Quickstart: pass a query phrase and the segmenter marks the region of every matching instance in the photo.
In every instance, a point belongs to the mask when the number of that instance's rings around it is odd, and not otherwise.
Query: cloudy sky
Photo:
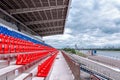
[[[86,48],[95,47],[114,46],[117,47],[119,46],[120,48],[120,0],[72,0],[71,5],[71,6],[67,20],[65,28],[65,31],[63,35],[57,35],[45,37],[42,39],[47,43],[57,48],[71,47],[75,48],[74,47],[76,43],[78,47],[82,47]]]

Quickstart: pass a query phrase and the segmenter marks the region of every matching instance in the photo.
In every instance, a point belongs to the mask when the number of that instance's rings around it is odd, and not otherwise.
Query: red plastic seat
[[[6,44],[5,42],[4,47],[4,53],[9,53],[9,44]]]
[[[53,55],[45,61],[45,62],[38,66],[38,70],[37,75],[39,77],[47,77],[48,74],[50,70],[55,58],[57,54],[57,53]]]
[[[10,42],[10,37],[6,35],[4,37],[5,41],[4,42],[4,53],[10,53],[10,48],[9,50]]]
[[[38,59],[42,59],[41,58],[48,55],[49,54],[46,50],[46,52],[39,52],[32,54],[34,53],[24,54],[19,55],[21,56],[18,55],[16,62],[16,64],[18,64],[21,65],[19,64],[24,65],[34,61]],[[23,61],[20,60],[21,58],[22,60]],[[22,59],[21,57],[22,55]],[[21,61],[21,62],[20,63],[20,61]]]
[[[21,54],[16,56],[18,57],[17,58],[16,63],[17,65],[21,64],[23,59],[23,55]]]
[[[4,41],[5,43],[4,39],[4,35],[2,34],[0,34],[0,54],[3,53],[4,53]]]

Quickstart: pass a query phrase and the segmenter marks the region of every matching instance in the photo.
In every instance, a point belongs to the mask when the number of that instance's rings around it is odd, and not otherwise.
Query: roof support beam
[[[54,33],[58,33],[64,31],[62,30],[55,30],[57,31],[52,31],[44,32],[40,32],[41,35],[49,34]]]
[[[63,32],[58,32],[54,33],[44,34],[40,35],[42,34],[39,35],[44,36],[54,35],[63,34]]]
[[[18,20],[12,16],[2,9],[0,7],[0,11],[4,13],[5,15],[9,16],[9,17],[17,22],[23,26],[27,29],[31,31],[33,33],[37,35],[38,35],[38,34],[29,28]]]
[[[60,29],[65,27],[61,26],[56,26],[54,27],[49,27],[39,28],[35,28],[34,31],[39,31],[43,30],[56,29]]]
[[[11,9],[7,11],[11,13],[9,14],[18,14],[32,12],[41,11],[54,9],[65,8],[69,6],[65,5],[58,5],[60,6],[55,7],[57,6],[52,6],[42,7],[30,8],[17,9]]]
[[[50,23],[51,22],[62,21],[66,19],[54,19],[52,20],[48,20],[36,21],[26,22],[23,24],[28,25],[39,24],[46,23]]]

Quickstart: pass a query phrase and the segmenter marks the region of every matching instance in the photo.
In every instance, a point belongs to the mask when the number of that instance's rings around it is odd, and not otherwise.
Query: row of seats
[[[0,51],[1,55],[3,53],[11,53],[24,52],[28,52],[40,50],[47,49],[48,50],[49,49],[53,49],[50,47],[39,44],[36,44],[32,42],[23,40],[18,38],[14,38],[14,37],[2,34],[0,34]]]
[[[10,36],[12,36],[16,38],[18,38],[32,42],[37,44],[41,44],[46,46],[50,46],[46,44],[35,39],[27,35],[22,33],[9,28],[8,28],[5,26],[1,24],[0,25],[0,33]]]
[[[51,68],[53,63],[54,63],[54,59],[56,58],[58,51],[56,52],[49,58],[44,62],[42,64],[38,65],[38,68],[37,77],[47,77]]]
[[[42,50],[46,50],[55,49],[50,46],[42,42],[38,41],[37,40],[27,36],[27,35],[24,34],[24,36],[22,33],[14,31],[14,30],[7,28],[4,26],[4,27],[0,25],[0,54],[7,53],[11,53],[24,52],[28,52]]]
[[[24,52],[28,51],[33,50],[33,47],[36,49],[35,47],[38,47],[36,45],[32,46],[34,45],[30,42],[28,42],[24,40],[18,39],[20,38],[15,38],[11,36],[3,35],[5,34],[0,34],[0,53],[9,53],[20,52]]]
[[[39,51],[41,52],[37,52],[26,54],[21,54],[17,55],[16,64],[19,65],[24,65],[32,62],[38,59],[40,59],[48,55],[49,54],[51,53],[48,51]]]

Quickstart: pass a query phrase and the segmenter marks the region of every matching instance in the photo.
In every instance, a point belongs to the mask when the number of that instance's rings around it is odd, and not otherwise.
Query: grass
[[[75,54],[80,56],[83,57],[87,57],[87,56],[79,51],[72,48],[64,48],[63,50],[69,53]]]
[[[88,56],[83,53],[79,51],[76,51],[76,54],[82,57],[86,57]]]

